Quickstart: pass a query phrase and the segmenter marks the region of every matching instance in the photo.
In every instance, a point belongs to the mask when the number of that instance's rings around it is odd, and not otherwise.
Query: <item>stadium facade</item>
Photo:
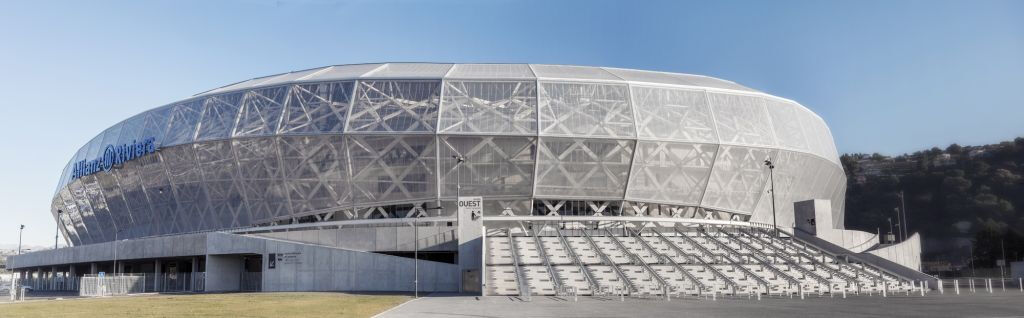
[[[867,284],[851,277],[869,274],[897,285],[916,276],[899,271],[913,266],[914,241],[881,247],[873,234],[843,230],[846,179],[829,128],[819,116],[797,102],[706,76],[612,68],[526,64],[460,64],[388,63],[331,66],[258,78],[222,87],[133,116],[103,131],[75,152],[63,171],[50,208],[70,248],[29,254],[14,259],[15,268],[33,268],[47,278],[97,272],[107,261],[111,272],[168,272],[160,258],[180,260],[190,273],[204,273],[206,290],[229,290],[245,284],[245,273],[259,273],[261,290],[407,290],[419,287],[392,276],[390,285],[374,285],[360,270],[378,275],[431,265],[432,290],[482,290],[486,294],[609,293],[611,287],[642,293],[626,272],[635,268],[656,280],[661,291],[710,290],[696,276],[683,274],[691,263],[719,273],[714,266],[774,266],[766,259],[743,259],[744,250],[772,250],[775,245],[759,245],[774,223],[793,236],[806,232],[807,255],[820,255],[821,264],[798,257],[791,262],[836,268],[829,278],[813,273],[812,285],[824,286],[833,276],[849,279],[845,284]],[[904,267],[893,269],[849,265],[847,255],[873,251]],[[607,251],[588,264],[576,243]],[[578,279],[558,274],[570,268],[589,273]],[[719,259],[702,244],[719,249],[736,252]],[[665,254],[653,246],[693,245]],[[590,275],[606,267],[616,274],[606,278]],[[422,250],[431,259],[419,262],[408,261]],[[761,280],[759,291],[783,290]],[[677,276],[690,283],[677,286],[668,278]],[[288,266],[296,268],[287,274],[270,275]],[[165,246],[188,241],[189,249]],[[550,278],[547,288],[536,275]],[[796,278],[782,285],[801,285]]]

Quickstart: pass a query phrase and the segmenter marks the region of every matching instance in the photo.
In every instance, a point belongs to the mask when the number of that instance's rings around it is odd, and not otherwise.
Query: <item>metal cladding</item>
[[[722,80],[703,76],[609,68],[530,64],[456,64],[388,63],[332,66],[253,79],[216,89],[128,118],[96,136],[69,160],[51,205],[72,244],[88,244],[126,238],[305,221],[405,217],[453,213],[457,185],[462,184],[462,195],[485,197],[485,215],[626,215],[737,220],[771,223],[771,196],[767,193],[769,172],[762,162],[770,157],[775,164],[776,204],[782,216],[793,209],[792,202],[810,199],[831,199],[837,225],[841,225],[846,180],[829,129],[821,118],[797,103]],[[792,220],[779,219],[780,225],[792,224]],[[467,160],[456,165],[457,155]]]

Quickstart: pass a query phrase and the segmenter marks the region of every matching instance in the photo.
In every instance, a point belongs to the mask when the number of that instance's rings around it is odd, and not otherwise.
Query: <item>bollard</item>
[[[718,291],[717,290],[713,292],[712,296],[712,300],[715,301],[717,300],[717,295]]]
[[[846,288],[843,288],[842,291],[842,298],[846,300],[847,292]]]
[[[1019,278],[1019,287],[1021,292],[1024,293],[1024,278]]]
[[[920,294],[922,297],[925,296],[925,288],[924,290],[923,285],[921,289],[920,287]]]
[[[960,290],[958,282],[958,280],[954,280],[954,288],[957,295],[961,294],[960,293]]]
[[[761,294],[759,291],[757,294],[757,300],[760,301],[761,299]]]
[[[882,294],[883,298],[887,297],[887,293],[888,285],[887,283],[883,283],[883,287]]]
[[[990,279],[987,280],[989,291],[990,294],[993,293],[993,287],[992,280]]]
[[[1001,284],[1001,288],[1004,293],[1005,291],[1005,280],[1004,278],[1000,278]]]
[[[938,286],[940,293],[940,294],[944,294],[944,289],[943,282],[942,280],[938,280]]]

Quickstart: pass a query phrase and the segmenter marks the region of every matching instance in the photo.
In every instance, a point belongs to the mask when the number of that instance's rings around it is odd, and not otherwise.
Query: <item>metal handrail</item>
[[[515,243],[512,234],[510,230],[507,230],[507,235],[510,246],[510,250],[512,253],[514,263],[514,267],[517,283],[516,285],[519,296],[530,296],[530,292],[529,285],[524,276],[522,272],[518,261],[519,257]]]
[[[573,260],[579,267],[584,276],[591,288],[592,294],[596,294],[600,287],[592,276],[589,270],[583,263],[565,237],[556,229],[556,233],[560,241],[566,249],[567,252]]]
[[[784,245],[788,245],[794,248],[799,256],[810,259],[813,262],[817,263],[816,259],[800,250],[809,250],[811,245],[809,245],[798,238],[794,235],[784,232],[781,233],[790,234],[790,240],[780,240]],[[815,247],[814,249],[819,253],[831,257],[838,265],[840,269],[834,272],[833,269],[823,264],[825,269],[847,280],[852,280],[857,283],[857,279],[845,274],[841,273],[842,263],[837,255],[823,249]],[[854,266],[849,266],[856,272],[861,272],[869,276],[875,276],[880,281],[884,281],[885,279],[883,275],[884,271],[872,265],[861,263],[862,266],[870,267],[878,271],[878,274],[871,273],[863,268],[858,268]],[[740,231],[749,236],[754,237],[762,241],[757,237],[740,229]],[[796,244],[797,242],[801,243],[800,245]]]
[[[730,278],[722,273],[718,270],[699,257],[693,257],[702,263],[707,269],[720,278],[721,278],[728,284],[732,287],[734,291],[739,289],[739,285],[734,281]],[[681,232],[676,228],[673,227],[673,230],[686,241],[693,246],[699,250],[708,257],[714,258],[716,255],[688,236]]]
[[[783,262],[790,266],[791,268],[795,268],[799,271],[825,285],[830,285],[833,283],[831,281],[795,263],[788,257],[782,257]],[[772,250],[777,254],[789,255],[775,246],[771,243],[765,241],[759,237],[751,236],[753,238],[763,245]]]
[[[540,255],[546,268],[556,293],[562,290],[562,285],[561,280],[558,276],[554,269],[551,265],[545,249],[542,242],[539,237],[538,231],[534,230],[533,235],[534,242],[537,247],[539,255]]]
[[[764,253],[750,244],[734,236],[726,231],[720,231],[730,238],[754,252],[751,256],[756,258],[760,263],[777,275],[782,277],[794,285],[801,285],[801,282],[795,278],[779,269],[767,260],[768,255]]]
[[[707,287],[695,277],[687,271],[679,264],[675,260],[668,256],[657,251],[644,240],[640,232],[637,232],[636,235],[637,239],[655,255],[662,259],[665,262],[670,264],[676,268],[676,270],[680,271],[682,275],[692,282],[698,286],[699,290],[703,290]],[[678,253],[678,248],[676,247],[666,240],[666,243],[670,245],[672,248],[676,248]],[[660,233],[657,233],[658,236],[664,238]]]
[[[637,264],[649,272],[651,276],[655,278],[659,283],[662,289],[669,287],[669,284],[661,277],[641,258],[637,255],[633,253],[620,241],[614,235],[608,228],[604,229],[611,239],[617,246],[620,249],[627,255]],[[623,228],[628,233],[630,232],[624,225]]]
[[[582,232],[584,236],[588,242],[595,251],[601,258],[603,262],[609,265],[616,273],[623,282],[629,292],[637,292],[638,290],[616,264],[605,254],[591,237],[585,228]]]
[[[743,272],[749,277],[751,277],[763,285],[767,291],[769,289],[770,283],[741,265],[739,262],[731,258],[727,255],[725,258],[729,260],[732,264],[734,268],[736,268]],[[702,228],[698,228],[698,232],[713,242],[718,246],[730,252],[731,255],[740,255],[740,253],[726,244],[713,237],[709,234]]]

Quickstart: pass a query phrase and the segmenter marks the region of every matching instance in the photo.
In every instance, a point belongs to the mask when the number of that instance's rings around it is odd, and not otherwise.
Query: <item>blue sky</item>
[[[896,154],[954,143],[983,145],[1024,135],[1024,1],[619,1],[163,1],[0,1],[0,126],[2,155],[0,174],[0,245],[17,242],[16,225],[26,223],[25,242],[34,245],[52,244],[55,224],[47,209],[61,168],[77,148],[103,129],[134,114],[208,89],[254,77],[325,65],[387,61],[554,63],[622,67],[709,75],[731,80],[772,94],[794,99],[820,114],[831,127],[840,152],[876,152]]]

